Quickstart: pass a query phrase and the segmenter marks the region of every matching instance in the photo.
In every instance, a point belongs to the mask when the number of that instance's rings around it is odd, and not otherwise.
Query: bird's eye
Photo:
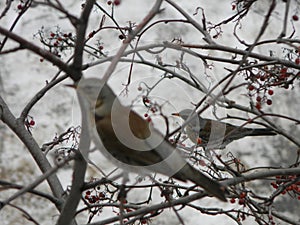
[[[103,103],[103,99],[98,98],[95,105],[96,108],[100,107]]]

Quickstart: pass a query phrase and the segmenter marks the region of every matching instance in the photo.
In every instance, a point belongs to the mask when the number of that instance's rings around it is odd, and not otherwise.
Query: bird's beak
[[[180,114],[178,113],[172,113],[171,115],[175,116],[179,116],[180,118]]]
[[[75,84],[65,84],[64,86],[72,88],[77,89],[77,85]]]

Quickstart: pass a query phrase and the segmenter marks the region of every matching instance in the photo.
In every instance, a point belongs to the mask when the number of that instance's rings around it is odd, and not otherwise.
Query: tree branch
[[[38,165],[40,169],[44,174],[50,171],[52,167],[49,162],[45,156],[42,152],[38,145],[31,135],[25,128],[24,123],[20,119],[16,119],[9,109],[7,105],[0,95],[0,117],[3,122],[15,133],[28,149],[35,161]],[[63,194],[63,189],[60,182],[55,174],[51,174],[47,179],[49,185],[55,197],[61,199]],[[56,203],[56,207],[60,212],[63,206]]]

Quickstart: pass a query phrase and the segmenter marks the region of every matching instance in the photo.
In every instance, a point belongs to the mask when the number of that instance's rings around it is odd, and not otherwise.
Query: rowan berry
[[[296,15],[293,15],[292,18],[294,21],[298,21],[299,19],[300,18]]]
[[[275,92],[271,89],[269,89],[268,92],[269,95],[273,95],[274,93]]]

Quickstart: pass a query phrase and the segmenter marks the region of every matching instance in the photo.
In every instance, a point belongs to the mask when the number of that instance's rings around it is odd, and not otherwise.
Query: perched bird
[[[185,121],[191,119],[188,123],[185,128],[186,133],[189,139],[196,144],[200,146],[218,149],[224,148],[230,143],[235,140],[248,136],[264,136],[277,135],[272,129],[264,128],[248,128],[236,126],[231,124],[219,121],[203,118],[198,115],[192,114],[193,110],[189,109],[185,109],[177,113],[173,113],[172,115],[181,117]]]
[[[227,192],[226,188],[218,182],[210,178],[194,168],[187,162],[176,148],[167,141],[160,132],[150,126],[149,123],[128,107],[123,106],[112,90],[107,84],[103,84],[102,80],[94,78],[82,79],[75,85],[79,95],[87,100],[87,113],[91,114],[92,118],[91,127],[92,125],[93,140],[98,148],[105,156],[119,167],[130,172],[135,172],[146,175],[152,172],[160,173],[174,178],[183,181],[189,180],[202,187],[210,194],[225,202],[226,200],[225,193]]]

